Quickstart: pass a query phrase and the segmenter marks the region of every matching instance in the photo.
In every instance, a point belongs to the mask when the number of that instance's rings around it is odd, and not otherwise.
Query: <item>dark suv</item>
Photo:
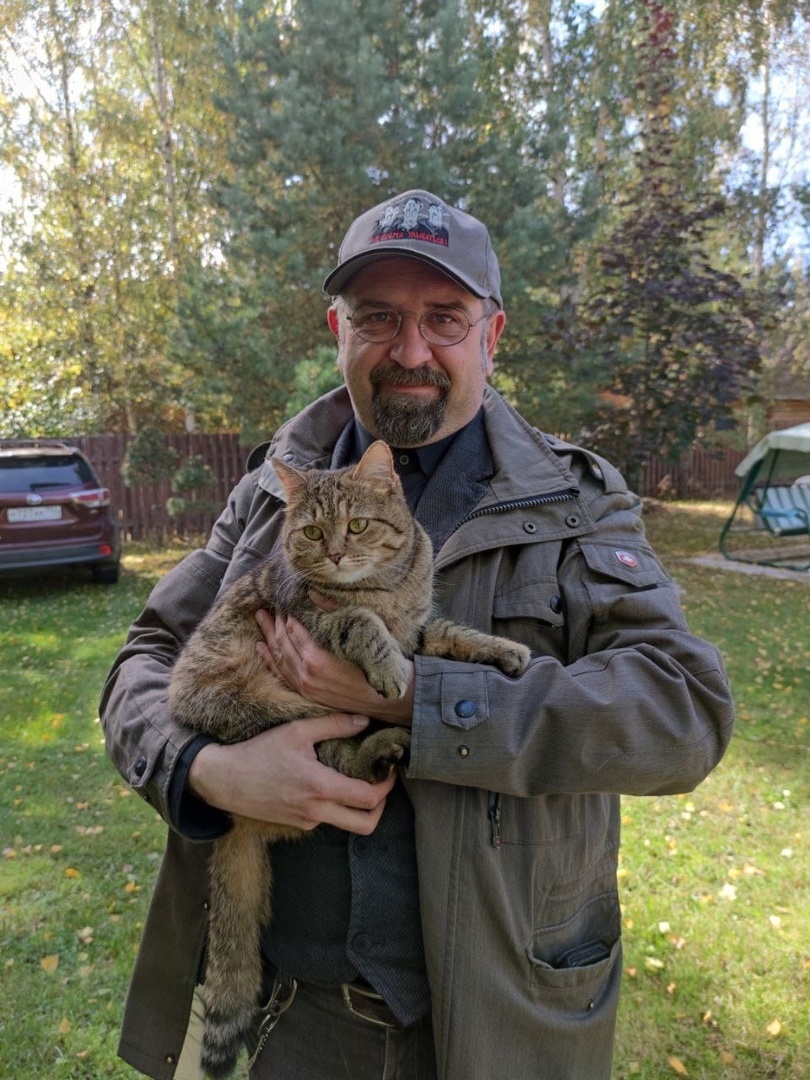
[[[94,582],[114,584],[119,578],[120,549],[117,523],[111,507],[109,490],[102,486],[87,458],[76,448],[58,440],[41,439],[37,440],[0,440],[0,572],[84,564],[90,568]]]

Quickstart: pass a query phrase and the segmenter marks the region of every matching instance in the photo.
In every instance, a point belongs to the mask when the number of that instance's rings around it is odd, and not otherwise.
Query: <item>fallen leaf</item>
[[[80,871],[72,867],[65,868],[65,876],[72,879],[77,879],[81,876]]]
[[[726,1050],[722,1050],[720,1053],[721,1061],[726,1065],[732,1065],[735,1059],[733,1054]]]
[[[51,954],[42,958],[40,962],[41,968],[48,973],[52,973],[56,971],[59,965],[60,959],[59,955],[55,954]]]
[[[670,1054],[667,1059],[669,1065],[673,1071],[680,1075],[685,1076],[689,1075],[687,1070],[682,1061],[676,1056]]]
[[[72,1026],[70,1022],[67,1018],[63,1018],[60,1023],[58,1028],[59,1034],[64,1035],[70,1032]]]
[[[777,1018],[768,1024],[766,1030],[772,1037],[776,1037],[780,1035],[782,1031],[782,1024]]]

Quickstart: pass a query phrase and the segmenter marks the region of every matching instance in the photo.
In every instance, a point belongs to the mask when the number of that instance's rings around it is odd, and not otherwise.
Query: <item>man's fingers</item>
[[[336,712],[321,716],[292,721],[289,726],[296,728],[298,734],[305,738],[308,742],[317,743],[335,738],[346,738],[356,735],[364,730],[370,722],[368,716],[342,712]]]

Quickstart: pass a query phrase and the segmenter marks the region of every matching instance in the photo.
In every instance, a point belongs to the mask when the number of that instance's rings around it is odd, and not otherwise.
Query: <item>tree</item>
[[[646,458],[653,452],[675,456],[709,428],[732,421],[734,410],[751,390],[759,365],[764,313],[760,298],[734,275],[714,265],[707,251],[707,242],[722,223],[725,205],[720,195],[687,198],[686,191],[695,184],[680,142],[673,74],[676,47],[675,26],[670,6],[658,0],[644,0],[646,23],[640,49],[642,77],[636,178],[624,206],[623,220],[599,251],[599,275],[582,309],[582,321],[592,362],[599,370],[601,394],[586,426],[590,442],[616,460],[637,487]]]

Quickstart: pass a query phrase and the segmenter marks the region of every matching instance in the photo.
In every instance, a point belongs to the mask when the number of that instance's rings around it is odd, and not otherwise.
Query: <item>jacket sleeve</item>
[[[195,749],[204,744],[194,732],[173,722],[167,709],[167,696],[171,668],[178,650],[213,603],[230,563],[232,554],[244,528],[245,513],[254,485],[249,475],[233,491],[226,507],[215,524],[206,547],[192,552],[159,581],[140,616],[135,620],[106,680],[101,696],[100,715],[108,753],[123,778],[171,825],[176,827],[179,814],[188,812],[188,807],[180,808],[176,791],[172,799],[172,778],[179,767],[185,776]],[[190,832],[203,840],[226,829],[217,812],[197,799],[199,820]]]
[[[511,680],[492,668],[416,656],[415,702],[409,776],[483,788],[519,796],[559,793],[663,794],[692,791],[721,759],[733,730],[733,706],[723,662],[717,648],[690,632],[681,609],[678,591],[643,538],[639,500],[623,489],[600,493],[591,506],[597,529],[569,545],[556,573],[565,608],[568,640],[568,662],[538,654],[522,677]]]

